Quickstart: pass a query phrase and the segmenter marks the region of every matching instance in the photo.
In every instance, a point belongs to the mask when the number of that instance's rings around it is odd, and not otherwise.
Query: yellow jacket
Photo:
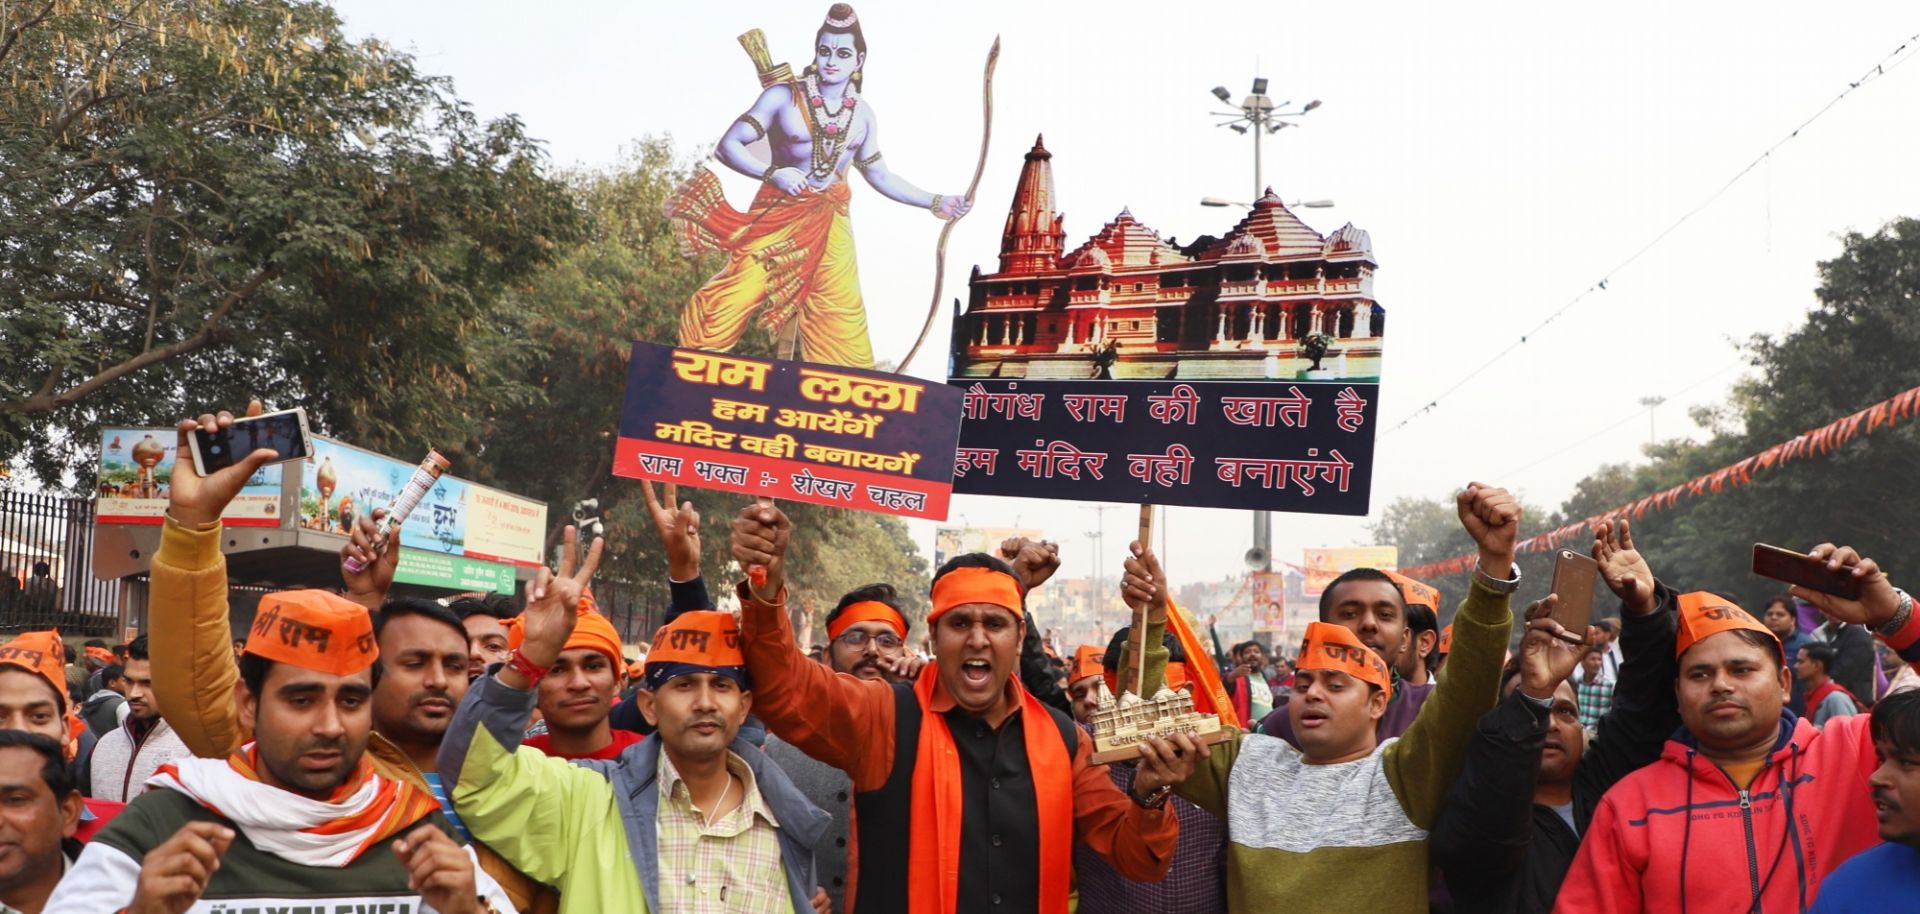
[[[225,758],[251,738],[238,717],[236,690],[240,672],[232,648],[226,561],[220,547],[223,525],[187,526],[168,517],[151,566],[148,635],[155,701],[167,722],[196,757]],[[483,868],[505,889],[517,909],[528,914],[547,914],[558,910],[557,892],[513,868],[491,850],[476,842],[474,848]],[[380,775],[429,789],[423,773],[399,747],[375,732],[366,749]]]

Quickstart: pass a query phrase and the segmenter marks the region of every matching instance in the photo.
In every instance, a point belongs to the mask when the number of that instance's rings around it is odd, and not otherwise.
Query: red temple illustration
[[[1373,297],[1374,258],[1368,233],[1348,223],[1325,237],[1304,223],[1269,189],[1223,237],[1202,236],[1185,245],[1163,238],[1124,209],[1078,248],[1065,249],[1064,215],[1058,211],[1050,153],[1039,138],[1026,157],[1004,228],[997,272],[985,273],[976,265],[970,283],[970,301],[955,317],[951,378],[1378,380],[1385,315]],[[1312,358],[1321,343],[1325,355]]]

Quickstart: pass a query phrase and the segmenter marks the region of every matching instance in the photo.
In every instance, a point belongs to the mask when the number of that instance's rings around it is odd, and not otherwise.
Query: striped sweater
[[[1177,790],[1197,805],[1225,818],[1228,828],[1228,905],[1233,912],[1268,912],[1308,903],[1318,910],[1392,914],[1428,910],[1428,833],[1461,766],[1478,717],[1496,704],[1499,669],[1512,624],[1507,597],[1475,582],[1455,621],[1454,649],[1445,672],[1416,721],[1401,738],[1387,740],[1365,758],[1334,765],[1310,765],[1300,752],[1278,738],[1244,733],[1214,747],[1210,758]]]

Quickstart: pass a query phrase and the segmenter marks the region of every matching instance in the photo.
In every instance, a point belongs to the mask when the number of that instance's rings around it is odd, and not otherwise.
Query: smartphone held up
[[[204,427],[196,429],[188,438],[196,472],[203,477],[233,466],[257,450],[266,449],[276,452],[267,465],[310,459],[313,451],[310,432],[304,408],[296,408],[236,419],[226,428]]]
[[[1860,599],[1864,583],[1850,568],[1832,569],[1822,560],[1805,554],[1765,544],[1754,544],[1752,556],[1752,572],[1759,576],[1850,600]]]
[[[1574,551],[1562,549],[1556,553],[1552,578],[1552,591],[1559,599],[1550,616],[1566,631],[1563,639],[1575,644],[1584,643],[1588,629],[1592,622],[1592,609],[1598,576],[1598,564],[1592,557]]]

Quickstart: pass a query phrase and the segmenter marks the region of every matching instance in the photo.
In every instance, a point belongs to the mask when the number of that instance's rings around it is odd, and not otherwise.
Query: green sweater
[[[1454,643],[1445,674],[1405,736],[1384,742],[1365,758],[1335,765],[1312,765],[1284,740],[1257,734],[1241,734],[1213,747],[1211,757],[1177,790],[1182,796],[1227,821],[1229,911],[1268,912],[1306,904],[1318,910],[1416,914],[1428,910],[1428,832],[1460,770],[1478,718],[1496,704],[1499,673],[1512,624],[1508,597],[1474,582],[1454,622]],[[1157,625],[1147,630],[1148,644],[1158,643]]]

